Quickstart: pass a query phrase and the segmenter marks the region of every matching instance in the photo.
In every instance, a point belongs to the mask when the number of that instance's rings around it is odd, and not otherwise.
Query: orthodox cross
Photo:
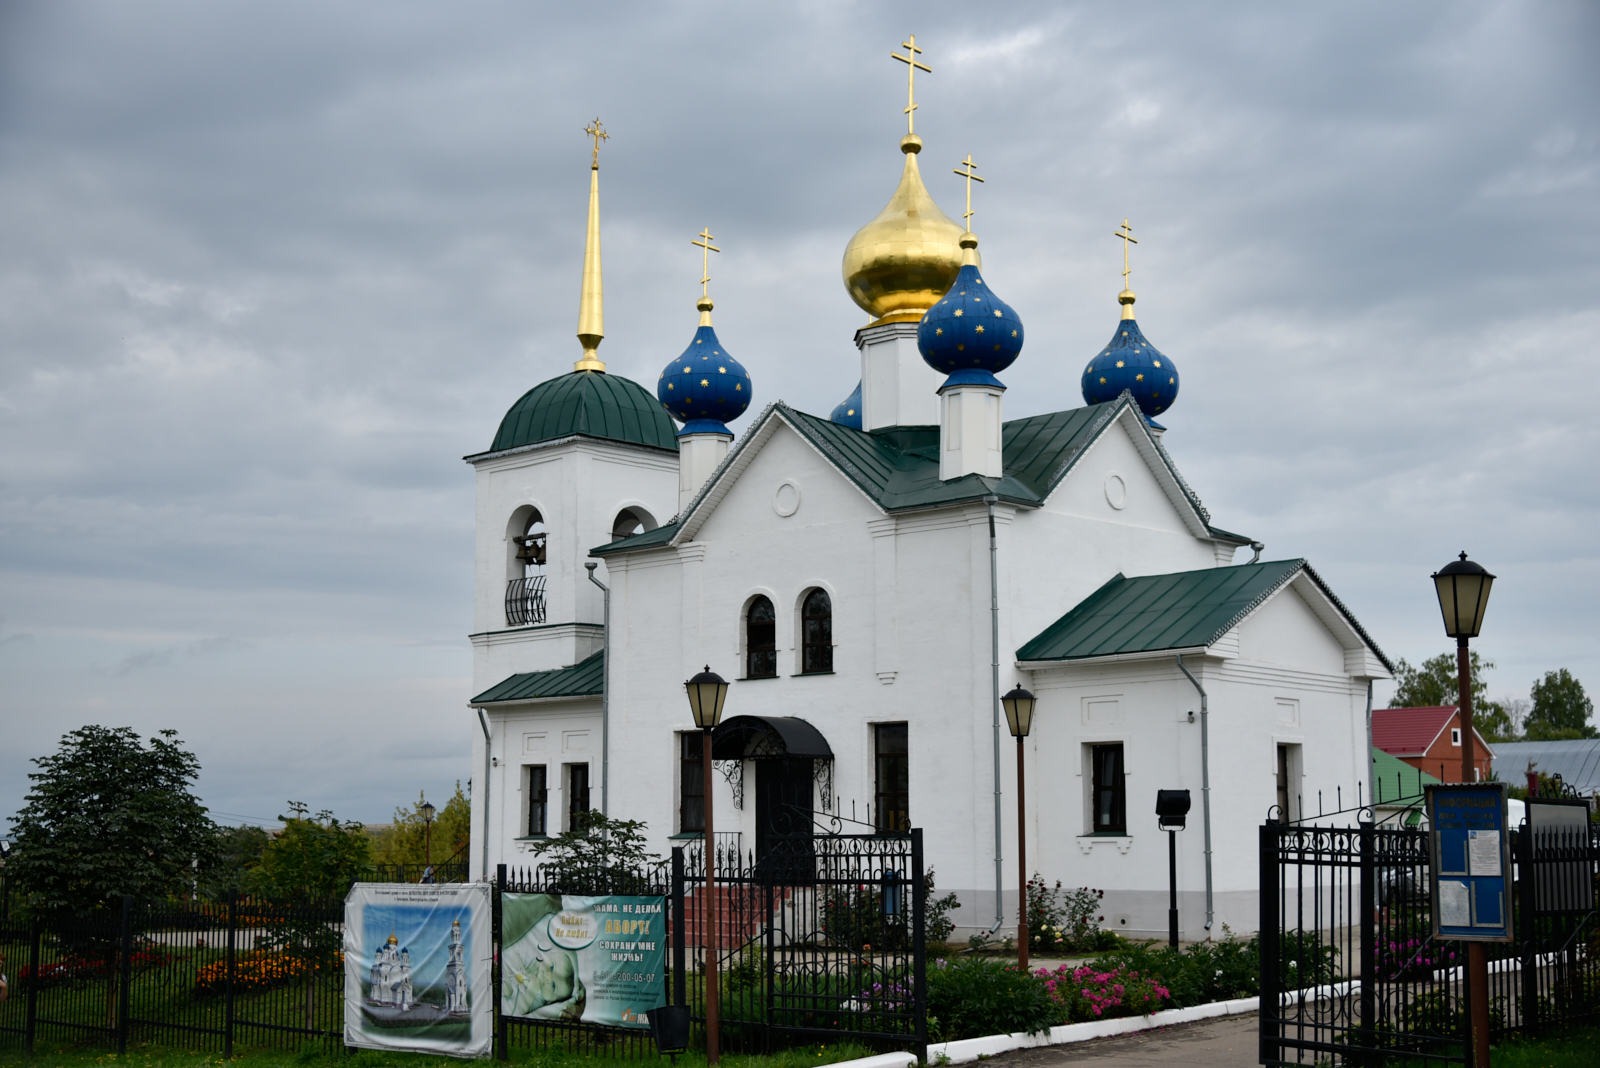
[[[1124,267],[1122,273],[1124,280],[1124,289],[1128,288],[1128,277],[1131,272],[1129,265],[1129,255],[1128,244],[1133,243],[1138,243],[1137,239],[1132,237],[1132,232],[1126,217],[1124,222],[1114,236],[1123,240],[1124,246]]]
[[[703,227],[701,232],[697,236],[699,240],[692,240],[691,244],[703,248],[703,275],[702,279],[703,297],[708,296],[709,268],[709,252],[721,252],[719,248],[710,243],[715,237],[709,233],[708,228]]]
[[[592,169],[598,170],[598,151],[601,141],[609,139],[609,135],[602,126],[597,116],[585,129],[585,133],[592,137],[594,141],[592,160]]]
[[[904,111],[908,118],[908,134],[914,133],[914,112],[917,108],[914,98],[914,76],[917,68],[931,74],[930,67],[916,60],[916,56],[921,54],[923,50],[915,46],[915,36],[910,34],[908,42],[903,42],[901,47],[909,51],[905,56],[897,52],[890,53],[893,58],[908,65],[908,104]]]
[[[975,180],[981,183],[985,180],[975,173],[975,166],[970,153],[952,173],[966,178],[966,210],[963,215],[969,234],[971,232],[970,218],[974,213],[971,207],[971,182]]]

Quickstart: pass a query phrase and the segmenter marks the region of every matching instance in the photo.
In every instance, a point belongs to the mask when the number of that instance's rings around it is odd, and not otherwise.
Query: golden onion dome
[[[922,181],[916,157],[923,144],[918,136],[909,133],[900,143],[905,160],[901,181],[884,210],[854,234],[843,255],[842,272],[846,287],[855,302],[875,318],[871,325],[893,322],[916,322],[948,292],[962,266],[963,252],[959,242],[965,229],[946,215],[931,198]]]

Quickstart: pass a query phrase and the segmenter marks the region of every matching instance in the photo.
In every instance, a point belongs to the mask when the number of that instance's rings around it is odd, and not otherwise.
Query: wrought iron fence
[[[1462,1048],[1466,952],[1462,943],[1432,939],[1427,830],[1375,825],[1369,816],[1355,827],[1334,828],[1269,821],[1260,828],[1261,980],[1259,1061],[1263,1064],[1380,1064],[1395,1054],[1422,1062],[1465,1063]],[[1600,1018],[1600,920],[1593,907],[1594,888],[1600,881],[1600,825],[1583,831],[1529,834],[1525,827],[1513,835],[1516,942],[1488,945],[1491,1028],[1495,1037],[1552,1025]]]
[[[720,1038],[725,1048],[762,1052],[792,1044],[824,1040],[851,1039],[884,1049],[911,1049],[925,1060],[927,1043],[923,857],[921,829],[890,835],[819,833],[767,835],[760,852],[717,859],[713,892],[706,894],[704,866],[686,864],[683,850],[673,850],[672,1002],[691,1006],[691,1018],[703,1028],[706,1017],[704,976],[707,902],[713,899],[720,995]]]
[[[117,908],[26,924],[14,920],[0,927],[0,940],[15,995],[0,1003],[0,1043],[19,1044],[31,1051],[40,1043],[109,1045],[124,1053],[130,1043],[152,1042],[232,1056],[234,1045],[288,1049],[333,1048],[342,1036],[342,901],[289,903],[257,901],[233,895],[225,902],[196,901],[143,904],[125,897]]]

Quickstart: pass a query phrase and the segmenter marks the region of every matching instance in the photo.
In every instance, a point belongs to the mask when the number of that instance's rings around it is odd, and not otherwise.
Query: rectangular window
[[[879,832],[901,832],[910,830],[909,800],[908,724],[875,724],[874,731],[876,776],[875,791],[875,825]]]
[[[1462,746],[1462,733],[1461,728],[1452,728],[1451,733],[1451,742],[1453,746],[1458,747]]]
[[[1276,779],[1278,815],[1277,820],[1291,822],[1298,820],[1301,814],[1300,781],[1301,777],[1301,745],[1285,743],[1277,745]]]
[[[1104,834],[1126,834],[1124,763],[1124,752],[1122,743],[1091,746],[1092,779],[1092,822],[1091,833]]]
[[[703,743],[703,735],[699,732],[685,732],[680,734],[680,796],[679,833],[703,833],[705,825]]]
[[[1278,820],[1289,821],[1290,803],[1289,746],[1280,744],[1276,748],[1277,755],[1276,772],[1276,790],[1279,813]]]
[[[578,826],[578,816],[590,810],[589,764],[567,764],[567,812],[569,829]]]
[[[531,837],[547,835],[548,819],[548,789],[546,765],[532,765],[526,767],[527,810],[526,835]]]

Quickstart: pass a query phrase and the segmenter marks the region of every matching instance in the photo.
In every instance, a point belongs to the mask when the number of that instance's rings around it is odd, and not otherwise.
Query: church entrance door
[[[810,841],[813,830],[813,759],[783,757],[754,760],[756,795],[755,858],[758,869],[770,872],[787,882],[802,871],[810,874]]]

